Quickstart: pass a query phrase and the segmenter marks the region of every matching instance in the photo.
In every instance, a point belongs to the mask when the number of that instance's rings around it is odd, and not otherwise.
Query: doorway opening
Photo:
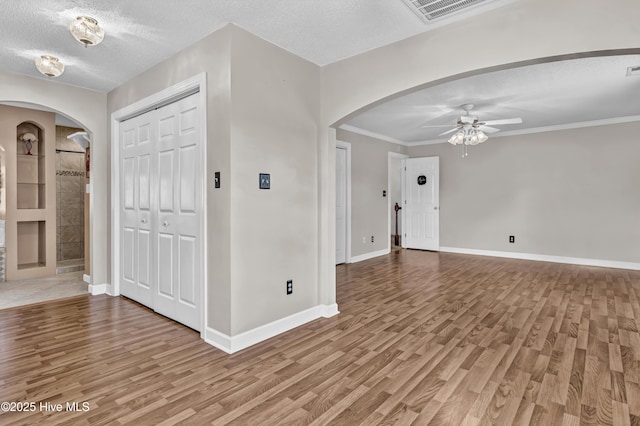
[[[57,263],[56,274],[78,271],[84,271],[84,275],[89,275],[88,248],[89,195],[87,189],[89,182],[89,169],[88,165],[90,149],[88,140],[84,138],[76,138],[77,134],[86,134],[82,128],[56,125],[56,228],[56,257]]]
[[[336,141],[336,239],[335,264],[351,263],[351,144],[346,142]]]
[[[0,128],[4,142],[0,144],[1,167],[0,216],[1,241],[0,308],[10,307],[84,294],[88,292],[90,255],[88,238],[90,226],[88,183],[85,176],[85,152],[69,141],[70,145],[61,146],[60,141],[66,137],[65,129],[84,132],[87,141],[91,138],[81,124],[50,108],[30,103],[2,101],[0,106],[5,120]],[[76,171],[67,159],[62,160],[59,153],[60,149],[81,157]],[[73,267],[60,269],[60,263],[66,259],[74,260]]]
[[[402,218],[403,194],[403,160],[409,158],[408,155],[392,152],[388,152],[388,223],[390,247],[391,251],[402,248],[403,223]]]

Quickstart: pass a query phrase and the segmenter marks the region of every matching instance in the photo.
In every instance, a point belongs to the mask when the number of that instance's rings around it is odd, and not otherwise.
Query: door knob
[[[434,210],[438,210],[438,207],[436,206],[434,206]]]
[[[169,225],[168,221],[163,221],[162,224],[163,227],[168,227]]]
[[[146,224],[147,222],[147,220],[143,218],[143,220],[142,218],[140,222],[143,224]]]

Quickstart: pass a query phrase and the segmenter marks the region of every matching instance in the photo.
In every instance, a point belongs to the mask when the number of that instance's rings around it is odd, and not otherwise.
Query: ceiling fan
[[[518,124],[523,122],[521,118],[516,118],[480,121],[477,116],[470,114],[475,104],[464,104],[460,106],[467,114],[460,116],[453,128],[440,134],[441,136],[456,132],[454,135],[449,138],[448,142],[454,145],[460,144],[464,146],[463,157],[468,156],[466,148],[467,145],[476,145],[485,141],[488,139],[487,133],[491,134],[499,131],[500,129],[490,126],[497,125]],[[450,127],[447,125],[439,125],[437,126],[422,126],[425,127]]]

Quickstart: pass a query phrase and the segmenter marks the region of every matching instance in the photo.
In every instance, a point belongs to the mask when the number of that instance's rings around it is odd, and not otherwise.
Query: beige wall
[[[208,303],[209,327],[232,336],[314,306],[318,304],[317,261],[317,140],[320,104],[320,69],[313,65],[230,24],[108,94],[108,107],[110,113],[199,73],[207,72],[208,130],[207,155],[208,260]],[[258,174],[262,172],[271,174],[272,189],[258,190]],[[213,189],[214,171],[221,171],[221,189]],[[285,292],[287,279],[294,279],[294,293],[288,297]]]
[[[440,159],[440,244],[445,247],[466,248],[630,262],[640,262],[640,199],[637,188],[640,177],[640,169],[637,165],[640,149],[637,136],[640,131],[640,122],[618,124],[516,136],[491,138],[480,146],[469,148],[469,158],[461,159],[460,148],[445,144],[429,145],[409,148],[410,157],[439,155]],[[515,244],[508,243],[508,235],[515,235]]]
[[[92,271],[91,280],[93,284],[106,284],[107,280],[107,213],[108,209],[107,200],[107,158],[108,154],[107,145],[106,94],[63,84],[43,78],[36,78],[5,73],[0,73],[0,101],[24,102],[48,107],[75,121],[91,133],[93,150],[92,161],[92,174],[97,179],[92,179],[91,188],[91,212]]]
[[[240,29],[234,28],[231,55],[232,76],[231,81],[231,180],[232,184],[231,211],[232,334],[239,333],[318,305],[317,231],[317,137],[320,109],[320,68]],[[262,172],[271,174],[271,190],[258,190],[258,174]],[[293,280],[293,295],[286,295],[286,282],[289,278]]]
[[[388,221],[389,217],[388,206],[389,198],[382,195],[383,190],[388,190],[388,152],[406,153],[406,147],[344,130],[337,129],[337,140],[351,143],[351,207],[352,211],[351,230],[351,256],[353,257],[387,249],[389,245]],[[371,242],[371,236],[374,236],[374,243]]]

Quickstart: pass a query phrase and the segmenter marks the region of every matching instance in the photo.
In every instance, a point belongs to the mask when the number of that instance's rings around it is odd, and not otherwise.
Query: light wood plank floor
[[[409,251],[400,251],[384,257],[337,267],[339,316],[315,321],[229,357],[200,340],[198,334],[123,298],[85,296],[0,311],[0,400],[59,403],[88,401],[90,410],[80,412],[0,413],[0,424],[131,424],[338,425],[447,424],[640,425],[640,272],[471,256]]]

